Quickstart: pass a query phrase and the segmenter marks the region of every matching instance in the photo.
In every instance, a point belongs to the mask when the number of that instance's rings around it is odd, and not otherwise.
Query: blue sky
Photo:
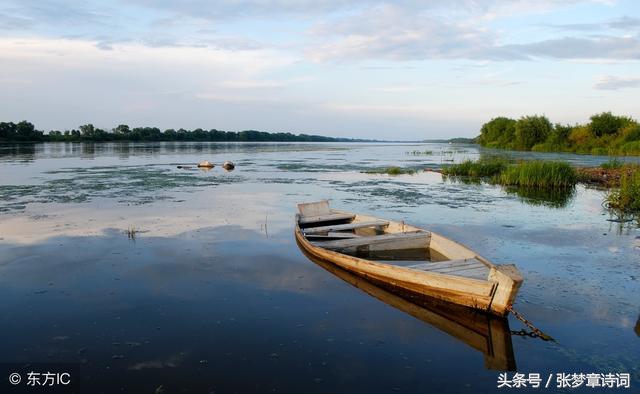
[[[640,119],[640,2],[632,0],[446,1],[398,1],[224,0],[34,1],[0,0],[0,121],[31,120],[40,129],[69,129],[88,122],[107,129],[122,123],[170,128],[205,128],[301,132],[337,136],[401,139],[445,138],[476,135],[482,123],[501,115],[515,117],[541,113],[558,123],[586,122],[591,114],[608,110]]]

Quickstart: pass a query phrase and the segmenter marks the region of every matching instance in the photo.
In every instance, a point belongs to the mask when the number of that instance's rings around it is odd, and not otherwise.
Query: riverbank
[[[609,188],[620,186],[621,179],[624,174],[630,175],[639,170],[638,167],[629,165],[616,168],[588,167],[576,168],[576,173],[577,171],[579,181],[585,184]]]

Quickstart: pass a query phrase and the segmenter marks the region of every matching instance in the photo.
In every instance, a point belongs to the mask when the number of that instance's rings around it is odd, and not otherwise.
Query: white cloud
[[[357,13],[348,15],[337,21],[333,20],[317,24],[309,31],[314,40],[307,47],[307,56],[315,62],[335,62],[377,60],[407,61],[441,59],[490,60],[531,60],[537,58],[572,59],[599,59],[632,60],[640,59],[640,36],[630,35],[569,36],[514,44],[503,44],[504,38],[497,30],[479,22],[490,14],[503,8],[488,2],[489,5],[455,18],[435,13],[431,10],[417,9],[387,4],[364,9]],[[608,23],[612,26],[634,26],[639,22],[634,18],[620,18]],[[522,13],[531,12],[527,4],[513,1],[507,9],[517,9]],[[549,7],[557,6],[557,2],[545,2]]]
[[[617,90],[631,88],[636,88],[640,87],[640,77],[619,77],[608,75],[599,78],[594,85],[594,88],[600,90]]]
[[[5,120],[26,118],[36,122],[47,119],[47,127],[70,128],[87,121],[107,126],[131,116],[148,119],[147,124],[174,113],[175,123],[191,115],[188,103],[201,91],[213,91],[222,97],[239,88],[258,98],[266,86],[277,86],[278,81],[263,78],[264,74],[292,64],[296,59],[290,55],[271,50],[234,51],[187,47],[162,47],[154,48],[139,44],[117,44],[109,51],[99,50],[92,41],[37,39],[0,39],[0,74],[4,78],[21,82],[4,85],[0,92],[0,118]]]

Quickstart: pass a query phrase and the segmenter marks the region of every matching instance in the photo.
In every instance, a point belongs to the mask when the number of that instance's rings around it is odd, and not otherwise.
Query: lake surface
[[[361,172],[393,165],[424,170],[487,154],[507,155],[515,159],[550,158],[566,160],[578,165],[596,165],[608,159],[589,156],[491,151],[472,145],[419,144],[135,143],[127,144],[70,144],[0,145],[0,364],[46,363],[70,366],[82,392],[295,392],[496,392],[499,370],[489,369],[492,357],[473,345],[472,335],[449,332],[431,318],[434,314],[352,278],[341,276],[305,257],[294,242],[293,221],[296,202],[330,199],[333,207],[408,222],[449,236],[497,263],[515,262],[526,279],[514,307],[557,341],[553,342],[508,333],[527,327],[510,315],[507,325],[494,329],[506,336],[513,350],[505,352],[519,373],[630,373],[633,393],[640,387],[640,231],[634,223],[617,224],[601,206],[605,192],[580,186],[570,195],[548,196],[483,184],[467,184],[443,179],[438,172],[420,171],[413,175],[388,176]],[[176,168],[181,164],[193,164],[205,159],[219,164],[209,171]],[[472,315],[456,325],[493,325]],[[219,166],[225,160],[236,162],[236,170],[227,173]]]

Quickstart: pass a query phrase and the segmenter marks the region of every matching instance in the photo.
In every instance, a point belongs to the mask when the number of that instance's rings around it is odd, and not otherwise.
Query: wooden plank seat
[[[469,259],[450,260],[435,262],[430,262],[407,266],[409,268],[430,272],[467,277],[477,279],[481,279],[486,280],[489,274],[489,267],[476,258],[467,258]]]
[[[390,223],[388,221],[380,220],[374,220],[372,221],[366,221],[344,224],[340,224],[336,225],[315,227],[307,228],[303,229],[303,232],[308,235],[311,234],[316,234],[326,232],[340,231],[349,230],[353,230],[362,228],[373,227],[379,227],[386,226]]]
[[[355,234],[351,233],[329,232],[326,234],[311,234],[307,235],[307,238],[321,241],[325,240],[346,239],[357,238],[362,236]]]
[[[321,215],[313,216],[301,216],[299,219],[299,224],[304,225],[309,225],[319,223],[337,221],[348,220],[352,220],[355,218],[355,214],[345,213],[329,213]]]
[[[321,243],[314,243],[323,248],[338,251],[345,251],[366,249],[367,250],[386,250],[409,249],[421,247],[427,247],[430,235],[428,231],[421,230],[412,232],[386,234],[371,236],[364,236],[356,238],[323,242]]]

